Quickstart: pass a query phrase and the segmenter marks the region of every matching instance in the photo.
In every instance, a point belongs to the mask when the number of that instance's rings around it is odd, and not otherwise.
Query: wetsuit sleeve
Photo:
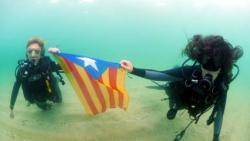
[[[16,80],[13,87],[11,96],[10,105],[10,109],[13,109],[17,98],[18,94],[21,84],[21,73],[19,69],[16,77]]]
[[[214,127],[214,138],[218,138],[219,137],[222,126],[224,112],[226,103],[227,95],[227,90],[222,93],[222,94],[217,100],[214,107],[215,112]]]
[[[63,72],[63,71],[60,65],[57,63],[51,60],[51,68],[53,72],[60,71],[58,72]]]
[[[44,59],[46,63],[45,62],[46,66],[48,64],[49,65],[52,72],[58,72],[63,73],[63,71],[60,65],[57,63],[51,60],[51,58],[47,56],[45,56]]]
[[[160,81],[171,81],[182,80],[184,78],[183,76],[182,68],[180,67],[178,68],[176,68],[163,71],[152,70],[148,69],[144,69],[134,68],[132,72],[130,73],[147,79],[153,80]],[[189,74],[193,69],[190,67],[184,67],[184,69],[185,73]]]

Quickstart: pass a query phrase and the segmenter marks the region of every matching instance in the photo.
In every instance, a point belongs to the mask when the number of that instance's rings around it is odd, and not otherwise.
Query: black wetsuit
[[[196,70],[200,70],[200,66],[187,66],[182,69],[181,67],[163,71],[160,71],[145,69],[134,68],[132,72],[131,73],[138,76],[148,79],[159,81],[169,81],[172,88],[172,93],[168,94],[170,99],[169,103],[170,107],[170,109],[174,102],[175,103],[179,104],[179,109],[182,108],[183,104],[191,104],[193,100],[189,98],[193,96],[195,97],[192,98],[197,98],[196,96],[201,99],[197,99],[201,101],[197,104],[202,104],[202,100],[202,96],[198,96],[200,94],[197,94],[188,88],[185,87],[185,82],[186,76],[191,76],[195,69]],[[227,92],[229,84],[228,84],[224,82],[222,74],[219,74],[217,78],[214,80],[214,84],[216,87],[217,91],[216,95],[214,95],[212,100],[208,101],[205,101],[209,104],[206,106],[213,106],[214,104],[214,108],[211,116],[210,117],[214,116],[214,134],[215,138],[218,138],[221,130],[222,123],[225,106],[226,102]],[[183,74],[184,71],[185,77]],[[209,107],[204,107],[207,108]]]
[[[35,103],[39,106],[37,107],[43,108],[43,104],[41,103],[45,103],[48,99],[54,102],[58,102],[60,103],[62,101],[61,92],[59,88],[57,80],[53,74],[52,72],[57,72],[61,69],[59,65],[52,61],[49,57],[45,56],[40,59],[37,65],[35,65],[27,60],[23,61],[18,67],[16,73],[16,81],[14,84],[11,96],[10,107],[12,109],[13,109],[15,104],[18,93],[20,86],[22,86],[23,93],[26,100],[31,103]]]

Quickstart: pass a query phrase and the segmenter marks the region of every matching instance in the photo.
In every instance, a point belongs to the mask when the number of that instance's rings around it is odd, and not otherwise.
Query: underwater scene
[[[47,110],[42,109],[34,103],[27,101],[23,94],[22,85],[17,93],[14,110],[10,109],[11,98],[16,80],[16,70],[19,60],[29,57],[27,44],[30,38],[37,37],[43,40],[45,49],[45,56],[49,56],[53,61],[58,62],[54,56],[48,52],[49,48],[58,48],[63,53],[74,54],[96,58],[117,63],[124,59],[132,62],[135,68],[149,69],[161,71],[181,67],[183,63],[188,57],[183,52],[188,43],[197,35],[207,36],[212,35],[218,35],[222,37],[234,47],[239,46],[245,52],[236,63],[239,69],[239,74],[230,84],[227,94],[226,104],[220,134],[220,141],[250,141],[250,77],[248,69],[250,69],[250,25],[250,0],[10,0],[0,0],[0,7],[0,118],[0,140],[13,141],[108,141],[177,141],[176,136],[191,122],[188,110],[179,110],[173,120],[169,120],[166,116],[170,108],[165,89],[161,87],[165,85],[166,81],[153,81],[128,72],[125,77],[125,87],[129,98],[126,110],[118,108],[111,108],[94,116],[88,115],[78,96],[72,83],[63,72],[62,75],[65,85],[58,83],[62,97],[62,103],[52,103],[51,109]],[[213,123],[209,127],[206,123],[213,110],[209,108],[199,119],[197,123],[191,124],[179,140],[188,141],[212,141],[215,131]],[[238,73],[235,66],[232,70],[234,76]],[[221,63],[225,65],[226,61]]]

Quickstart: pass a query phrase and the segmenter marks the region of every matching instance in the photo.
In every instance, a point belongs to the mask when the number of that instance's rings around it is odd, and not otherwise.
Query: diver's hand
[[[122,68],[123,68],[129,72],[132,72],[133,70],[133,65],[130,61],[126,60],[121,60],[120,63]]]
[[[14,119],[14,113],[13,109],[11,109],[10,114],[10,118],[13,119]]]
[[[61,52],[60,49],[53,47],[55,48],[50,48],[49,47],[48,52],[53,53],[60,53]]]
[[[213,137],[213,141],[220,141],[219,135],[216,135],[216,133]]]

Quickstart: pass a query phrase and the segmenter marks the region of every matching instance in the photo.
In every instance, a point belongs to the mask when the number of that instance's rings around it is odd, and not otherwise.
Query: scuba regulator
[[[202,75],[201,71],[197,70],[195,70],[192,74],[191,79],[186,79],[185,82],[185,86],[187,87],[194,88],[192,89],[199,93],[197,94],[205,95],[204,91],[205,92],[209,92],[207,91],[213,90],[214,83],[213,82],[212,75],[210,74],[205,74],[203,78]]]
[[[23,72],[21,72],[25,75],[28,75],[28,71],[29,71],[35,66],[34,62],[27,59],[26,60],[22,59],[23,60],[18,60],[18,65],[15,70],[15,75],[17,78],[18,69],[20,69],[21,71],[25,71]]]
[[[185,82],[186,87],[190,87],[195,86],[195,90],[198,90],[200,92],[204,90],[206,92],[211,90],[213,94],[214,90],[213,88],[214,83],[213,82],[213,78],[211,74],[205,74],[202,78],[202,72],[198,70],[195,70],[192,74],[191,78],[185,74],[184,69],[185,64],[192,59],[190,59],[190,58],[186,60],[185,60],[182,65],[182,71],[183,77],[184,77],[186,81]],[[231,82],[237,77],[239,73],[239,69],[238,65],[234,64],[233,63],[233,67],[235,67],[237,71],[236,71],[235,75],[231,78],[230,82]],[[195,61],[192,66],[193,66],[194,68],[197,63],[197,61]],[[200,90],[196,89],[199,88]]]

